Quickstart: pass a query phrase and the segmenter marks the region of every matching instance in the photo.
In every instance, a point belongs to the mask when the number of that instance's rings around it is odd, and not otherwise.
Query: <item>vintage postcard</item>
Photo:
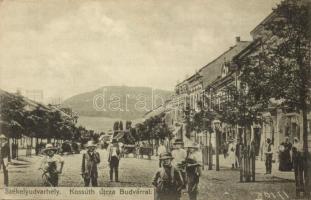
[[[65,199],[120,200],[278,200],[310,199],[311,182],[311,65],[311,0],[48,0],[0,0],[0,200],[61,200]]]

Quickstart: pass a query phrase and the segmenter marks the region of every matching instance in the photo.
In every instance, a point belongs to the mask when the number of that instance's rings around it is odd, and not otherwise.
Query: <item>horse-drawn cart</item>
[[[124,157],[128,157],[129,154],[133,154],[134,157],[136,157],[136,147],[135,145],[125,144],[123,147],[123,152],[122,150]]]
[[[153,153],[153,151],[152,147],[141,147],[140,146],[139,151],[140,158],[143,158],[144,155],[148,156],[148,160],[149,158],[150,160]]]

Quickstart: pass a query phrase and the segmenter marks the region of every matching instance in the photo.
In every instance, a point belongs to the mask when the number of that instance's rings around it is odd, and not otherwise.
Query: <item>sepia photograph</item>
[[[0,200],[59,200],[63,199],[86,200],[286,200],[311,199],[311,0],[70,0],[0,0]]]

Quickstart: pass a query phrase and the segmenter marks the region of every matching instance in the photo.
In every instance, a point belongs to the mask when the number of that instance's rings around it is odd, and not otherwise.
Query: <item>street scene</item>
[[[239,182],[239,170],[231,170],[228,163],[225,160],[223,163],[228,165],[221,166],[221,171],[217,172],[214,170],[212,171],[204,170],[199,187],[199,195],[198,199],[227,199],[293,199],[295,195],[294,178],[287,175],[264,175],[264,165],[260,166],[262,167],[261,172],[257,174],[258,177],[256,183],[248,184]],[[158,169],[158,160],[155,156],[150,160],[147,159],[125,158],[120,161],[120,183],[110,182],[109,179],[109,170],[106,151],[100,151],[100,155],[102,156],[103,163],[99,165],[99,187],[129,187],[152,187],[151,181],[155,171]],[[43,186],[43,181],[41,175],[38,171],[41,157],[34,157],[20,162],[20,165],[10,168],[10,178],[12,179],[11,186]],[[77,187],[81,187],[84,185],[82,177],[79,176],[80,172],[82,155],[69,155],[65,157],[65,163],[63,172],[60,177],[59,187],[71,185]],[[186,193],[183,194],[181,199],[187,199]],[[25,172],[27,176],[21,176]]]
[[[0,6],[0,192],[16,188],[125,188],[150,188],[155,193],[146,197],[158,200],[241,200],[280,200],[311,199],[311,65],[311,0],[272,0],[198,1],[170,0],[161,3],[150,0],[117,1],[113,0],[102,1],[96,0],[76,1],[2,0]],[[3,198],[12,199],[7,192]]]

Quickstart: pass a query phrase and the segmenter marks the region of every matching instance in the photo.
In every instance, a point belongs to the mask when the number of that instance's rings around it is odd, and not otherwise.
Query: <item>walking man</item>
[[[155,186],[156,190],[156,199],[159,200],[179,200],[181,196],[181,191],[184,184],[183,185],[183,180],[180,173],[177,169],[172,166],[171,162],[173,159],[171,153],[166,152],[168,153],[165,153],[161,154],[159,159],[162,161],[162,167],[158,170],[153,178],[152,184]]]
[[[82,176],[84,179],[85,187],[88,187],[90,184],[91,183],[93,187],[97,187],[98,185],[97,179],[98,177],[98,171],[97,166],[100,162],[100,156],[98,152],[96,152],[96,145],[93,141],[89,141],[87,144],[86,149],[87,147],[87,152],[83,154],[82,161],[82,165],[81,172]]]
[[[120,156],[120,149],[118,143],[116,139],[114,139],[113,138],[112,143],[108,149],[109,154],[108,159],[109,164],[110,168],[110,180],[112,183],[113,179],[113,174],[115,174],[115,181],[118,182],[119,182],[118,175],[118,171]]]
[[[59,155],[54,154],[56,153],[58,149],[51,144],[46,144],[46,146],[44,150],[43,149],[43,154],[45,154],[45,156],[42,161],[41,163],[41,167],[39,168],[43,169],[47,176],[47,181],[50,186],[56,187],[58,186],[59,178],[59,174],[61,174],[63,169],[64,163],[64,158]]]
[[[265,151],[265,155],[266,159],[265,163],[266,169],[266,174],[271,174],[272,170],[272,162],[273,150],[273,146],[270,138],[267,138],[266,142]]]

